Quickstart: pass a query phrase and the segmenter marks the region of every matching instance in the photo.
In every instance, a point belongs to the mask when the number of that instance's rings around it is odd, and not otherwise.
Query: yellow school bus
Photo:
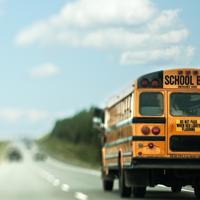
[[[105,114],[102,153],[102,173],[103,187],[105,191],[112,191],[114,180],[119,178],[119,188],[121,197],[130,197],[132,193],[136,197],[144,197],[147,186],[154,187],[159,184],[171,187],[172,192],[176,193],[181,192],[182,187],[188,185],[193,186],[196,197],[200,199],[200,69],[183,69],[163,70],[144,75],[137,79],[130,88],[111,98],[108,102],[105,109]]]

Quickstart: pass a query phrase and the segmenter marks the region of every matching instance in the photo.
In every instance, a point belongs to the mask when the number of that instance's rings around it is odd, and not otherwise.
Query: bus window
[[[159,92],[145,92],[140,95],[140,114],[146,116],[162,116],[163,114],[164,107],[163,104],[163,94]]]
[[[170,104],[170,109],[171,115],[176,116],[200,116],[200,93],[173,93],[170,98],[171,106]]]

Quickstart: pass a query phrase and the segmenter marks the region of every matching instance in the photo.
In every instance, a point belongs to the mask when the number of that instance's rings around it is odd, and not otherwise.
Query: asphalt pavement
[[[18,146],[23,154],[23,160],[20,162],[11,162],[7,160],[3,161],[0,165],[0,199],[9,200],[117,200],[121,199],[118,193],[118,182],[115,183],[114,191],[110,192],[103,192],[101,183],[100,172],[93,170],[87,169],[66,164],[50,158],[43,162],[36,162],[33,158],[33,152],[27,149],[21,144]],[[171,193],[170,189],[160,185],[155,188],[148,188],[147,193],[144,199],[154,200],[157,199],[167,200],[172,199],[190,200],[191,199],[195,199],[193,190],[189,188],[184,188],[180,194],[175,194]],[[131,199],[137,199],[132,197]]]

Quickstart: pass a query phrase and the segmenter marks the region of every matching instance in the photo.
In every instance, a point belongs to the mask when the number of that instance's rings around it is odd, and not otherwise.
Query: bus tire
[[[131,195],[132,190],[131,187],[127,187],[125,184],[125,173],[123,169],[120,169],[119,172],[119,186],[120,196],[123,198],[132,196]]]
[[[108,180],[104,179],[102,181],[103,183],[103,187],[104,191],[112,191],[113,189],[114,181],[112,180]]]
[[[139,198],[141,198],[145,196],[146,192],[146,187],[145,186],[141,187],[134,186],[133,189],[133,193],[134,197]]]
[[[194,191],[196,199],[200,199],[200,185],[198,184],[197,183],[194,187]]]
[[[182,188],[182,186],[178,185],[174,185],[176,186],[171,186],[171,191],[174,193],[180,193]]]

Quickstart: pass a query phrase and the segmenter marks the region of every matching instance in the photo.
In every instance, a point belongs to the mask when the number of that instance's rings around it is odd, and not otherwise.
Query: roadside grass
[[[5,160],[5,153],[9,142],[5,141],[0,141],[0,160],[1,162],[4,158]]]
[[[98,169],[100,168],[100,153],[98,153],[97,147],[93,145],[81,144],[74,144],[65,140],[62,140],[55,137],[51,137],[47,136],[45,138],[41,139],[37,142],[41,150],[45,152],[55,159],[71,164],[75,165],[89,168]]]

